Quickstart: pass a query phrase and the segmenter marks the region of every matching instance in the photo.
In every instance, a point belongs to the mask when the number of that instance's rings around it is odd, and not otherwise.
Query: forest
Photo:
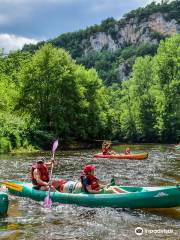
[[[87,68],[77,63],[68,52],[63,49],[54,47],[51,43],[46,43],[34,53],[26,51],[18,51],[7,54],[0,53],[0,151],[5,152],[21,148],[27,149],[32,148],[43,148],[52,139],[58,136],[63,143],[82,142],[92,142],[98,139],[114,139],[124,142],[177,142],[180,138],[180,35],[178,34],[161,41],[154,56],[146,55],[142,57],[137,57],[133,65],[132,74],[130,79],[121,83],[114,83],[109,86],[105,85],[99,76],[95,68]]]

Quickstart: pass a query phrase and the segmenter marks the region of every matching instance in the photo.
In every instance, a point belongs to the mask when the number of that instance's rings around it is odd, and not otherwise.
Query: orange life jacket
[[[36,164],[32,166],[31,171],[31,180],[34,185],[40,186],[42,184],[38,184],[35,178],[34,177],[34,170],[37,169],[39,170],[40,174],[40,179],[45,182],[49,182],[49,180],[50,180],[47,166],[44,164],[42,164],[39,166]]]

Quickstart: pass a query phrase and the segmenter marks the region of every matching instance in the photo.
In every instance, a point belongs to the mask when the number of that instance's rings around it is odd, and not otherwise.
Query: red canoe
[[[101,153],[97,153],[99,154],[95,154],[94,157],[97,158],[104,158],[119,159],[125,159],[138,160],[142,160],[148,158],[148,153],[144,153],[132,154],[127,154],[129,155],[123,154],[118,154],[108,155],[104,155]]]

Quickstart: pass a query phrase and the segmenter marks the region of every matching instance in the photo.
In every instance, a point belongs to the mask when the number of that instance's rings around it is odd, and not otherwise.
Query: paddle
[[[46,208],[50,208],[52,204],[52,202],[50,196],[50,188],[49,186],[48,195],[45,197],[44,202],[44,207]],[[58,144],[58,140],[56,140],[53,144],[52,151],[53,157],[52,155],[53,159],[54,159],[56,148],[57,150]],[[54,164],[52,162],[50,177],[50,183],[51,183],[53,168]]]
[[[117,140],[111,140],[113,141],[109,140],[95,140],[95,142],[102,142],[103,143],[104,142],[112,144],[119,144],[122,143]]]
[[[15,183],[5,181],[1,180],[0,179],[0,183],[4,185],[8,188],[18,191],[22,191],[23,188],[24,187]]]

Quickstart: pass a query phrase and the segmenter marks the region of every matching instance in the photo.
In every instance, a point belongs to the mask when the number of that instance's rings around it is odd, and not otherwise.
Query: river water
[[[64,240],[73,239],[103,240],[134,239],[179,239],[180,233],[180,208],[144,210],[117,209],[107,208],[90,208],[80,207],[73,205],[56,204],[49,210],[43,208],[43,204],[32,200],[9,195],[10,204],[7,218],[0,218],[0,239],[8,239],[12,240],[17,239],[60,239]],[[92,155],[99,150],[66,151],[58,152],[56,156],[57,164],[54,168],[53,175],[54,178],[65,178],[71,180],[77,180],[81,174],[81,170],[85,164],[93,164],[97,167],[96,172],[97,176],[102,180],[109,182],[113,173],[117,177],[116,181],[123,185],[153,186],[168,185],[174,185],[180,183],[180,151],[174,150],[173,145],[136,145],[130,147],[135,152],[148,152],[149,156],[147,160],[136,161],[132,160],[125,160],[93,159]],[[36,156],[31,154],[22,155],[0,155],[0,178],[4,179],[23,180],[28,181],[30,178],[30,168]],[[135,228],[140,227],[143,229],[143,233],[140,237],[135,234]],[[121,152],[127,146],[123,145],[114,147],[116,151]],[[50,153],[44,151],[41,155],[48,157]]]

